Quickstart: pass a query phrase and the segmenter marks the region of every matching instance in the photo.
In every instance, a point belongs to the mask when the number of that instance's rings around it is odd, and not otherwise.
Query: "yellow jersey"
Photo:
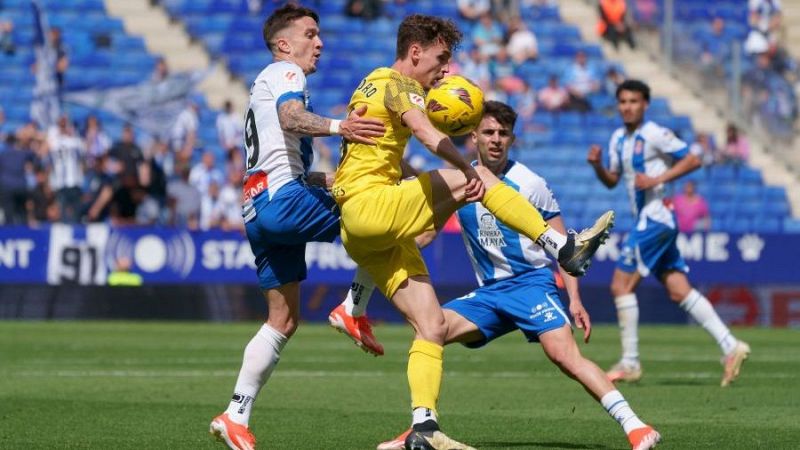
[[[387,130],[382,137],[374,139],[378,145],[368,145],[342,140],[340,162],[336,173],[335,182],[331,191],[337,202],[341,203],[352,196],[374,185],[389,185],[398,183],[401,178],[401,163],[407,143],[411,136],[411,130],[403,124],[401,118],[404,113],[414,108],[425,111],[425,93],[420,83],[390,68],[384,67],[375,70],[362,80],[350,99],[347,111],[352,111],[366,104],[367,110],[364,117],[380,119]]]

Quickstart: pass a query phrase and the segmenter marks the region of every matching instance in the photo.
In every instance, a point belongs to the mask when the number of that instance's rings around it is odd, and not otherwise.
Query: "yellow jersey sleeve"
[[[385,87],[384,102],[384,108],[399,117],[406,112],[414,108],[425,111],[425,94],[420,84],[414,80],[409,78],[393,74],[390,78]]]

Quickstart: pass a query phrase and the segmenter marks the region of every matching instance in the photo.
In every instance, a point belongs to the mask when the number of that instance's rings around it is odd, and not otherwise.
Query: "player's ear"
[[[418,43],[414,43],[409,46],[409,49],[407,55],[411,60],[414,65],[416,65],[420,59],[422,50],[422,47]]]
[[[287,39],[283,37],[276,37],[275,46],[277,48],[278,52],[283,53],[290,54],[292,49],[291,45]]]

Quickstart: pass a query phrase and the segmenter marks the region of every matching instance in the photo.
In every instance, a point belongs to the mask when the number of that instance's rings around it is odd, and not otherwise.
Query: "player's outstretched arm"
[[[591,335],[591,321],[588,313],[582,304],[578,286],[578,279],[572,276],[559,266],[559,271],[569,298],[569,310],[577,327],[583,330],[584,337],[584,342],[588,343]],[[551,227],[562,234],[566,234],[566,229],[563,223],[561,216],[557,216],[547,221]]]
[[[383,136],[385,129],[382,122],[376,119],[362,117],[366,111],[365,106],[352,112],[346,119],[341,121],[320,116],[306,110],[304,104],[299,100],[289,100],[282,103],[279,107],[278,115],[281,127],[284,130],[300,134],[312,136],[322,136],[341,135],[349,141],[371,145],[375,144],[374,138]]]
[[[402,120],[410,129],[416,138],[430,151],[446,161],[465,174],[468,182],[465,191],[467,196],[466,201],[470,202],[479,201],[483,198],[484,186],[476,170],[462,156],[450,138],[445,134],[439,131],[432,125],[424,112],[418,109],[411,109],[402,114]]]
[[[605,168],[602,163],[602,150],[600,146],[595,144],[591,146],[587,157],[587,161],[593,168],[597,177],[606,187],[610,189],[616,186],[619,181],[619,174],[615,172],[612,172]]]

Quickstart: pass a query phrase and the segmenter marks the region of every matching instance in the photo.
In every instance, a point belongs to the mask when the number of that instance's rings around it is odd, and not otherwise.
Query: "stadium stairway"
[[[560,7],[563,21],[577,26],[584,41],[601,45],[605,57],[622,65],[629,76],[647,81],[653,89],[655,95],[667,98],[671,108],[675,113],[688,116],[698,130],[714,135],[718,142],[724,142],[725,119],[711,106],[696,95],[679,80],[671,76],[660,62],[653,59],[650,54],[639,47],[634,52],[622,43],[619,50],[615,50],[611,44],[601,39],[596,33],[597,11],[595,4],[584,0],[561,0]],[[787,169],[786,165],[771,155],[757,142],[751,141],[750,165],[761,170],[766,184],[784,186],[794,217],[800,216],[800,190],[794,188],[800,184],[800,177]]]
[[[152,5],[150,0],[104,0],[108,14],[122,19],[126,31],[130,34],[142,37],[149,52],[164,58],[171,71],[197,70],[209,68],[214,62],[203,46],[193,42],[181,24],[172,22],[162,7]],[[249,96],[244,85],[234,79],[231,73],[221,64],[217,64],[214,69],[199,87],[210,105],[217,109],[221,109],[226,99],[231,99],[236,110],[244,110]]]
[[[790,54],[795,60],[800,61],[800,1],[786,1],[781,3],[783,10],[783,16],[784,32],[782,43]],[[794,141],[794,146],[793,151],[787,153],[790,163],[800,172],[800,140],[796,137]],[[800,81],[795,84],[795,91],[798,98],[800,98]]]

